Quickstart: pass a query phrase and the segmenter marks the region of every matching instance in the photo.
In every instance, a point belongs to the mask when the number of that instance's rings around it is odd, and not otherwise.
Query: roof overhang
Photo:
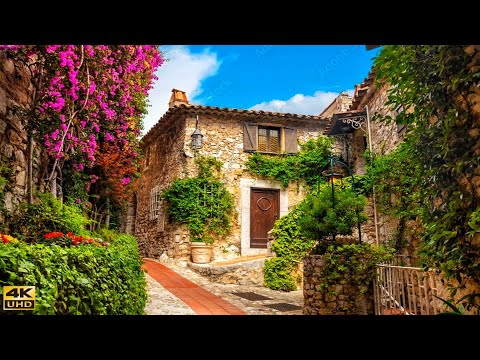
[[[354,112],[348,112],[333,114],[332,119],[331,126],[326,133],[326,135],[334,135],[349,134],[362,127],[366,120],[366,111],[356,111]]]

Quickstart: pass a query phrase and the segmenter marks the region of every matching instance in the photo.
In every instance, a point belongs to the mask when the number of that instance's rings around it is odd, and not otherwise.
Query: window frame
[[[282,128],[281,126],[277,126],[258,124],[257,127],[257,148],[256,152],[260,153],[269,154],[273,154],[277,155],[282,154],[284,146],[282,146],[282,137],[283,139],[282,132]],[[271,146],[271,130],[276,130],[278,133],[278,152],[269,151]],[[261,129],[266,130],[266,143],[267,151],[262,151],[258,149],[260,145],[260,140],[259,142],[260,136],[260,130],[263,130]]]
[[[150,220],[154,220],[158,219],[160,214],[162,214],[162,203],[160,190],[158,186],[156,186],[151,190],[150,195]]]

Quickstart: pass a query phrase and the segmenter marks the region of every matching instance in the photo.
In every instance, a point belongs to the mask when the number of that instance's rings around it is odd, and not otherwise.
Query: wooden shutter
[[[244,149],[244,151],[256,151],[257,149],[258,144],[257,125],[246,123],[244,123],[243,135],[244,139],[243,145]]]
[[[288,128],[286,127],[284,131],[285,137],[285,152],[289,154],[296,154],[298,149],[297,142],[297,130],[294,128]]]

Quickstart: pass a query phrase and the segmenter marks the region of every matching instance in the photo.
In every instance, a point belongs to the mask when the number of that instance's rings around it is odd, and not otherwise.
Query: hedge
[[[68,247],[39,243],[29,244],[19,241],[6,244],[0,243],[0,286],[36,286],[36,303],[34,311],[4,311],[2,306],[0,314],[82,314],[95,315],[118,314],[143,314],[147,296],[145,275],[141,267],[142,262],[138,252],[136,238],[123,234],[117,234],[109,246],[96,246],[89,244]],[[0,298],[3,304],[3,291]]]

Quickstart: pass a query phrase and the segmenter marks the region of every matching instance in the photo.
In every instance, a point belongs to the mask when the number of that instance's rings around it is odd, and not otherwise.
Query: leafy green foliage
[[[424,267],[437,267],[448,279],[456,281],[451,283],[451,297],[455,295],[457,289],[462,288],[468,279],[480,285],[480,249],[477,241],[472,240],[477,236],[475,214],[479,207],[480,196],[478,192],[478,143],[480,139],[478,128],[478,86],[480,75],[480,66],[473,46],[455,45],[416,45],[412,46],[384,46],[375,62],[377,76],[380,80],[395,85],[389,88],[388,106],[395,108],[401,104],[405,110],[394,119],[396,123],[409,125],[408,146],[414,170],[412,182],[421,184],[418,193],[419,216],[425,229],[422,235],[421,251]],[[383,121],[390,122],[392,118],[384,116]],[[470,306],[480,307],[478,302]]]
[[[272,249],[275,253],[276,257],[266,260],[264,268],[264,280],[265,286],[275,290],[289,291],[296,290],[296,285],[293,273],[297,267],[299,262],[303,260],[304,256],[309,253],[315,244],[315,241],[307,238],[302,234],[297,224],[299,220],[303,215],[302,211],[297,205],[292,211],[276,221],[272,233],[274,236],[275,240],[272,244]]]
[[[389,154],[383,155],[375,155],[367,152],[367,169],[366,173],[363,177],[363,185],[367,193],[372,193],[375,187],[376,202],[379,211],[394,218],[398,219],[398,225],[397,230],[391,240],[392,245],[399,251],[407,246],[409,241],[412,241],[418,237],[418,234],[412,234],[409,239],[409,221],[414,220],[418,220],[422,206],[420,196],[420,189],[422,185],[422,172],[420,167],[414,158],[411,141],[412,138],[408,138]]]
[[[315,139],[311,139],[303,144],[300,151],[295,155],[269,155],[257,153],[252,153],[245,165],[251,173],[263,176],[269,179],[280,181],[283,187],[288,187],[289,183],[293,181],[304,181],[307,185],[312,186],[318,183],[326,182],[322,172],[328,163],[328,156],[330,153],[331,139],[322,135]]]
[[[275,258],[268,259],[265,263],[263,271],[264,271],[264,282],[266,286],[274,290],[287,291],[292,291],[296,290],[296,285],[294,277],[292,275],[292,271],[294,270],[294,266],[288,259],[281,257],[273,257]]]
[[[73,205],[70,206],[63,204],[48,193],[38,193],[39,201],[35,204],[22,203],[16,213],[9,218],[9,226],[13,235],[18,238],[31,243],[37,239],[42,239],[45,234],[53,231],[58,232],[72,232],[76,234],[89,234],[85,227],[90,221],[82,214],[80,209]]]
[[[0,194],[2,194],[8,182],[7,178],[9,177],[11,173],[11,169],[6,167],[1,161],[0,163]]]
[[[334,296],[336,295],[335,285],[346,285],[344,289],[352,289],[345,294],[347,297],[344,308],[338,310],[348,313],[356,313],[355,300],[359,294],[366,293],[375,278],[376,270],[376,265],[391,259],[393,250],[390,250],[382,246],[375,246],[368,243],[360,244],[330,245],[326,250],[323,256],[324,266],[319,274],[320,292]]]
[[[213,158],[204,158],[197,161],[199,168],[199,174],[197,177],[180,179],[173,181],[169,188],[165,190],[162,195],[168,204],[167,211],[170,218],[173,223],[182,224],[186,225],[190,231],[191,241],[203,241],[209,243],[213,243],[215,235],[227,235],[231,227],[231,218],[234,208],[234,203],[233,198],[222,182],[215,178],[213,170],[217,170],[217,173],[221,168],[221,163]]]
[[[333,198],[331,184],[326,184],[318,188],[318,191],[310,193],[300,205],[303,211],[303,216],[298,219],[298,225],[306,237],[319,241],[317,250],[321,253],[326,247],[329,241],[333,241],[333,235],[351,235],[355,226],[359,223],[364,223],[367,219],[364,210],[366,203],[366,198],[362,195],[358,194],[349,187],[338,184],[334,185]]]
[[[6,216],[7,215],[7,211],[5,207],[4,198],[4,194],[8,184],[8,179],[11,174],[11,169],[7,167],[0,161],[0,220]],[[5,225],[4,221],[0,221],[0,231],[4,231],[5,229]]]
[[[130,315],[143,314],[147,298],[145,275],[142,269],[136,239],[128,235],[115,233],[110,239],[110,247],[86,245],[67,247],[57,245],[29,244],[21,241],[4,245],[0,243],[0,287],[11,285],[27,285],[36,287],[36,306],[33,314],[46,315],[60,314],[85,315],[126,314]],[[14,312],[21,314],[33,313],[30,311]],[[0,309],[0,314],[9,313]],[[2,295],[0,292],[0,301],[3,301]]]

